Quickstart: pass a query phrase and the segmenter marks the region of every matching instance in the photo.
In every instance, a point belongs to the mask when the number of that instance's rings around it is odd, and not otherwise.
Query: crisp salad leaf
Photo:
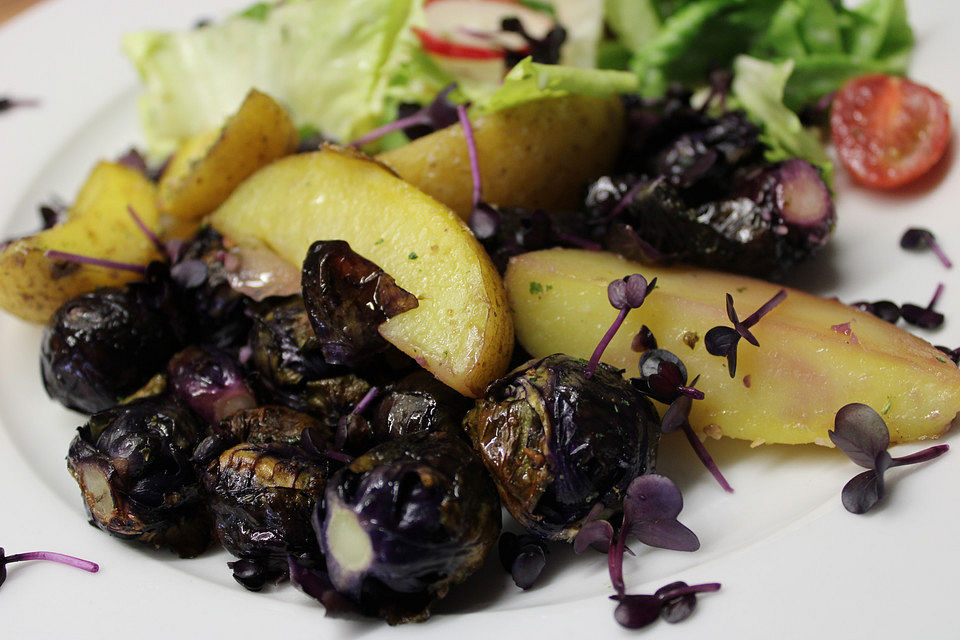
[[[574,94],[600,97],[637,92],[639,88],[638,78],[632,73],[623,71],[592,69],[535,63],[529,58],[525,58],[507,74],[502,85],[492,94],[474,103],[473,110],[478,114],[496,111],[543,98],[564,96]]]
[[[678,81],[688,85],[700,84],[712,68],[730,66],[736,56],[744,54],[777,62],[793,61],[793,70],[784,92],[786,105],[795,110],[838,88],[849,77],[869,72],[904,74],[913,42],[913,33],[907,21],[905,0],[867,0],[854,9],[848,8],[839,0],[607,0],[607,20],[617,37],[617,44],[631,52],[630,66],[642,79],[643,93],[658,96],[670,82]]]
[[[801,158],[816,166],[822,171],[824,180],[828,185],[832,184],[832,163],[815,135],[803,127],[797,115],[783,104],[784,91],[793,69],[792,61],[777,63],[764,61],[748,56],[738,56],[733,63],[734,76],[731,89],[735,101],[747,114],[750,119],[762,125],[761,140],[768,146],[767,159],[774,162],[794,158]]]
[[[299,129],[310,126],[333,138],[346,141],[379,123],[388,104],[388,96],[400,94],[396,78],[419,45],[409,27],[421,18],[419,0],[353,0],[349,2],[294,0],[278,4],[259,4],[216,25],[184,32],[139,32],[126,35],[122,46],[142,77],[145,89],[140,102],[142,126],[151,154],[165,156],[187,137],[221,126],[226,117],[234,112],[251,86],[268,93],[287,108]],[[430,82],[417,73],[422,91],[436,93]],[[408,87],[407,93],[419,90]]]

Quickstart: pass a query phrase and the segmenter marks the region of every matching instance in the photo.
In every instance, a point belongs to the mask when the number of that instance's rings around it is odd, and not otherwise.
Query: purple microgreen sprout
[[[433,100],[418,111],[406,117],[401,118],[377,128],[351,142],[351,146],[360,147],[376,140],[392,132],[420,125],[428,126],[434,129],[444,128],[457,122],[456,107],[447,99],[450,93],[456,88],[456,84],[452,83],[439,92]]]
[[[937,242],[933,233],[927,229],[921,228],[910,228],[905,231],[900,240],[900,246],[905,249],[912,250],[919,250],[930,249],[947,269],[952,268],[952,263]]]
[[[607,217],[608,221],[614,219],[622,213],[641,188],[650,184],[645,182],[642,180],[638,180],[635,184],[631,186],[629,190],[624,194]]]
[[[620,625],[630,629],[637,629],[649,625],[661,617],[668,622],[676,623],[688,618],[696,606],[696,594],[718,591],[721,587],[720,583],[707,583],[689,586],[681,580],[660,588],[652,595],[632,595],[610,596],[619,602],[613,615]]]
[[[7,575],[6,566],[16,562],[37,560],[50,561],[74,567],[91,573],[95,573],[99,571],[99,564],[72,556],[59,553],[43,551],[29,552],[10,555],[5,555],[4,549],[0,546],[0,587],[4,583]]]
[[[658,345],[654,335],[647,325],[642,325],[640,329],[633,339],[631,347],[634,352],[643,352],[657,349]]]
[[[728,361],[728,370],[731,378],[735,377],[737,357],[737,350],[741,337],[753,345],[759,347],[759,343],[749,329],[787,297],[786,290],[782,289],[752,314],[742,321],[738,319],[732,296],[728,293],[726,297],[726,310],[733,327],[717,326],[710,329],[704,338],[704,343],[708,352],[712,355],[726,357]]]
[[[539,577],[546,565],[546,556],[549,552],[545,542],[539,538],[526,534],[519,536],[511,532],[504,532],[499,539],[498,548],[500,560],[505,570],[509,573],[518,587],[524,590],[531,588]]]
[[[160,254],[170,260],[172,259],[165,244],[160,239],[145,223],[134,210],[132,206],[128,205],[126,209],[133,220],[140,230],[155,247]]]
[[[694,398],[685,394],[681,394],[670,404],[661,421],[661,432],[667,434],[682,430],[691,446],[705,468],[711,473],[723,490],[729,493],[735,492],[732,487],[721,473],[718,466],[695,433],[689,421],[689,415]],[[698,378],[695,378],[690,386],[695,387]]]
[[[351,413],[357,415],[362,414],[379,395],[380,393],[380,388],[376,386],[372,386],[352,410]]]
[[[288,572],[291,584],[315,599],[323,605],[326,611],[325,615],[332,616],[356,611],[356,606],[336,591],[326,570],[317,567],[309,568],[303,565],[293,557],[288,557]]]
[[[870,314],[891,324],[896,324],[900,317],[900,307],[891,301],[884,300],[873,302],[862,301],[851,304],[852,307]]]
[[[683,507],[682,494],[669,478],[654,473],[635,478],[627,488],[623,503],[623,520],[618,534],[608,553],[608,569],[612,584],[618,596],[625,596],[625,586],[623,578],[623,558],[627,536],[632,536],[648,546],[666,549],[691,552],[699,549],[700,543],[696,535],[676,519]]]
[[[353,457],[345,453],[330,448],[326,446],[316,429],[309,427],[305,427],[301,432],[298,446],[309,454],[315,457],[323,457],[340,462],[345,464],[349,464],[353,461]]]
[[[887,450],[890,443],[889,430],[883,419],[875,410],[864,404],[854,403],[842,407],[835,416],[835,429],[827,432],[830,440],[856,464],[869,470],[857,475],[844,486],[841,497],[843,506],[851,513],[864,514],[885,497],[884,474],[889,468],[928,461],[940,456],[950,448],[947,444],[937,445],[900,458],[893,458]]]
[[[671,352],[663,349],[653,349],[643,353],[640,357],[638,366],[640,375],[638,386],[642,392],[665,404],[669,404],[676,400],[679,395],[685,395],[695,399],[701,399],[705,397],[703,392],[691,386],[687,386],[687,370],[681,359]]]
[[[638,308],[642,305],[648,295],[656,286],[656,277],[648,284],[647,280],[640,274],[633,274],[611,282],[608,286],[608,300],[613,307],[619,310],[618,315],[597,346],[591,357],[585,374],[587,378],[591,378],[597,367],[604,351],[623,323],[630,310]]]
[[[0,113],[4,112],[17,107],[36,107],[40,105],[40,101],[38,99],[30,98],[15,98],[8,96],[0,96]]]
[[[54,250],[47,250],[44,255],[51,260],[57,260],[89,265],[135,273],[141,275],[145,275],[147,271],[146,266],[114,261],[71,253]]]
[[[581,554],[589,548],[607,554],[614,538],[614,531],[612,525],[607,521],[599,518],[600,513],[604,510],[604,505],[598,502],[589,513],[573,541],[574,553]]]
[[[909,303],[901,305],[900,310],[900,314],[906,322],[924,329],[935,329],[940,327],[944,321],[944,315],[934,310],[935,306],[942,294],[945,288],[943,283],[939,283],[929,304],[925,308]]]

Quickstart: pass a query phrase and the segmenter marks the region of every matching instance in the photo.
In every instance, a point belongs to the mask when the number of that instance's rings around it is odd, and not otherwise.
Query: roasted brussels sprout
[[[442,383],[426,371],[418,371],[403,378],[382,397],[370,421],[374,440],[378,443],[420,431],[443,432],[453,435],[462,434],[461,424],[464,415],[470,407],[470,401]]]
[[[239,364],[224,352],[216,348],[191,346],[175,355],[167,365],[168,383],[172,393],[206,422],[212,425],[240,410],[255,407],[257,403],[252,391],[244,380]]]
[[[133,393],[161,369],[180,344],[168,319],[144,298],[144,288],[131,286],[123,289],[104,288],[72,298],[57,310],[42,337],[40,360],[43,381],[48,395],[70,408],[90,415],[116,405],[120,398]]]
[[[597,502],[609,509],[618,509],[627,486],[636,476],[653,471],[659,437],[659,421],[651,403],[630,385],[619,370],[601,363],[591,378],[586,377],[587,361],[559,354],[531,361],[491,384],[464,421],[467,433],[495,481],[505,507],[530,533],[549,539],[570,541]]]
[[[592,236],[609,250],[643,261],[677,261],[762,277],[777,277],[826,243],[836,221],[831,195],[818,170],[800,158],[772,164],[765,160],[759,129],[740,111],[723,111],[714,117],[715,109],[693,108],[689,92],[673,90],[657,100],[627,99],[627,139],[617,175],[603,176],[588,187],[585,202]]]
[[[190,412],[168,396],[162,395],[137,400],[96,414],[78,432],[71,444],[67,458],[69,471],[78,483],[92,524],[118,537],[138,540],[157,547],[168,546],[182,557],[195,557],[208,546],[210,539],[210,520],[190,456],[201,436],[201,430]]]
[[[338,591],[356,601],[364,612],[385,618],[389,624],[427,619],[432,601],[444,597],[452,585],[462,582],[478,568],[497,539],[502,521],[495,487],[475,455],[463,441],[445,434],[420,432],[379,445],[338,472],[326,486],[324,506],[315,523],[321,547],[325,555],[331,581]]]
[[[288,556],[316,557],[319,551],[311,523],[311,515],[317,500],[321,497],[326,480],[331,470],[330,463],[309,458],[291,446],[243,443],[226,450],[210,464],[202,476],[213,516],[215,536],[228,551],[239,558],[256,560],[260,566],[282,571],[286,569]]]
[[[202,443],[194,453],[194,461],[206,466],[202,476],[214,522],[214,534],[224,547],[242,560],[229,564],[237,581],[250,590],[259,591],[269,579],[274,579],[286,573],[288,556],[293,556],[312,565],[320,555],[310,521],[316,500],[321,496],[325,480],[340,464],[326,457],[318,457],[315,451],[299,448],[304,433],[309,431],[312,449],[327,447],[332,435],[331,430],[312,417],[282,406],[265,406],[238,411],[214,427],[214,434]]]
[[[318,347],[302,299],[295,297],[269,304],[265,302],[252,308],[253,323],[249,339],[250,357],[247,363],[255,372],[254,380],[261,395],[273,402],[313,415],[331,428],[361,400],[371,387],[367,382],[344,367],[327,363]]]
[[[375,264],[353,251],[347,242],[340,240],[314,242],[310,247],[303,264],[302,280],[304,301],[312,327],[326,361],[334,364],[357,365],[388,348],[388,343],[379,335],[378,327],[386,320],[418,306],[417,298],[394,283],[394,279]]]
[[[175,256],[170,271],[177,295],[177,305],[185,317],[188,342],[210,344],[223,348],[240,344],[249,331],[250,322],[245,313],[249,300],[246,296],[234,290],[229,283],[229,274],[225,262],[228,248],[222,235],[211,227],[207,226],[201,228],[191,239],[180,247]]]

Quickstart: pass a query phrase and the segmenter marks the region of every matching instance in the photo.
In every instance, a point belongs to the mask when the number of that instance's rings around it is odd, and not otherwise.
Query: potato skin
[[[950,428],[960,410],[960,369],[926,341],[877,318],[836,301],[789,289],[786,299],[751,329],[761,347],[740,342],[735,379],[729,376],[726,359],[708,354],[703,337],[712,326],[731,325],[725,313],[724,295],[730,293],[742,318],[775,295],[781,286],[750,278],[685,266],[667,267],[640,265],[609,253],[553,248],[513,257],[504,279],[516,323],[519,343],[536,358],[560,351],[576,357],[588,357],[618,312],[608,302],[607,283],[634,272],[657,280],[657,286],[639,309],[632,311],[604,353],[603,361],[637,375],[638,355],[631,343],[643,324],[649,326],[661,347],[678,354],[707,397],[693,403],[690,419],[695,429],[758,443],[815,443],[830,446],[826,431],[833,428],[836,411],[850,402],[866,403],[884,416],[893,442],[937,438]],[[841,330],[849,322],[850,336]]]
[[[624,110],[619,98],[595,98],[583,96],[567,96],[536,101],[480,117],[473,122],[483,183],[483,196],[486,201],[501,206],[551,211],[578,208],[585,184],[610,170],[619,153],[624,129]],[[461,126],[457,124],[413,141],[399,148],[379,154],[376,158],[394,169],[401,177],[448,206],[465,219],[469,216],[472,203],[472,182],[468,153]]]
[[[44,255],[46,250],[56,250],[133,264],[144,265],[158,256],[155,247],[136,225],[126,207],[132,207],[148,227],[158,230],[159,222],[155,185],[138,171],[115,163],[101,162],[93,170],[79,193],[66,221],[52,228],[13,242],[0,253],[0,308],[29,322],[45,324],[55,310],[69,299],[102,286],[118,286],[140,277],[136,273],[49,259]]]
[[[196,221],[219,206],[241,182],[263,166],[294,151],[298,143],[297,131],[285,110],[269,96],[252,88],[236,113],[231,117],[219,133],[209,132],[197,136],[185,142],[171,160],[159,183],[160,208],[163,212],[178,220]]]
[[[419,307],[390,318],[379,327],[382,337],[412,357],[444,383],[466,396],[479,397],[486,385],[505,372],[513,346],[513,326],[500,277],[489,257],[461,219],[448,208],[399,178],[378,163],[355,152],[344,152],[330,145],[321,151],[294,155],[268,165],[242,184],[210,218],[212,226],[240,243],[247,239],[263,242],[291,264],[301,266],[312,242],[323,239],[345,239],[354,251],[377,264],[405,290],[418,297]]]

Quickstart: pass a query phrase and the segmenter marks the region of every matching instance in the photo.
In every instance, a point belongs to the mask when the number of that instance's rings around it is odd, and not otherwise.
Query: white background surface
[[[955,638],[960,636],[956,586],[960,573],[960,450],[922,467],[892,470],[886,505],[861,518],[844,512],[838,496],[843,483],[860,470],[837,452],[811,447],[768,446],[752,450],[740,442],[707,442],[737,492],[726,496],[696,464],[685,444],[669,438],[661,450],[661,469],[682,487],[687,505],[680,519],[697,532],[704,546],[695,555],[645,549],[625,564],[628,592],[649,593],[673,579],[722,582],[721,593],[701,597],[696,614],[677,626],[661,622],[641,632],[627,632],[614,623],[604,556],[576,557],[566,549],[556,549],[540,584],[528,593],[515,589],[494,558],[477,577],[457,589],[429,623],[391,628],[376,622],[328,620],[319,606],[291,587],[254,595],[236,585],[225,567],[228,555],[218,551],[190,561],[116,540],[87,525],[77,489],[64,468],[67,446],[82,418],[55,406],[43,393],[36,364],[40,330],[5,316],[0,317],[0,544],[10,553],[44,549],[79,555],[102,564],[97,576],[48,563],[13,564],[0,594],[0,636],[5,638],[244,637],[272,635],[283,638],[520,638],[627,637],[639,633],[664,638]],[[43,106],[0,114],[0,237],[34,227],[36,203],[55,193],[70,200],[95,160],[115,157],[138,139],[135,106],[137,77],[119,51],[119,35],[135,28],[187,28],[199,17],[221,15],[239,4],[229,0],[126,2],[60,0],[42,4],[0,28],[0,94],[40,98]],[[947,176],[937,184],[896,194],[873,194],[839,181],[839,228],[831,247],[791,279],[791,284],[845,300],[886,298],[924,303],[940,280],[948,286],[940,308],[948,315],[945,327],[929,337],[936,343],[958,346],[960,337],[960,270],[945,271],[933,256],[902,253],[896,242],[907,225],[933,228],[949,255],[960,262],[960,170],[946,163]],[[960,80],[955,61],[960,29],[960,7],[955,2],[924,0],[910,3],[918,41],[912,75],[960,104]],[[905,444],[894,451],[899,456],[921,448]],[[960,444],[952,433],[944,441]]]

